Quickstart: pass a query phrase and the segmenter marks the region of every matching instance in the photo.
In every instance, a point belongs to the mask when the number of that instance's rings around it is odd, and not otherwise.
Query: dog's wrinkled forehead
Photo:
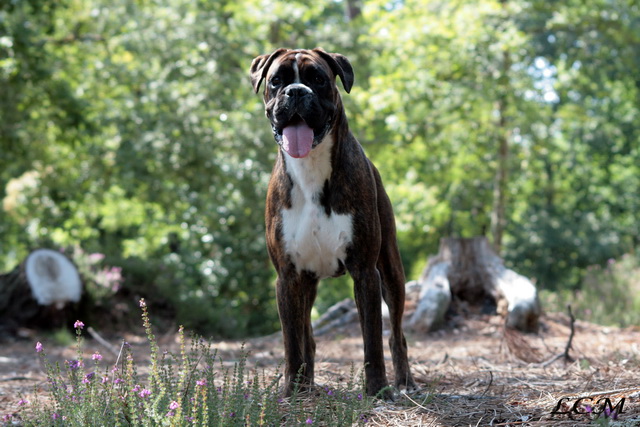
[[[316,73],[321,73],[333,80],[338,75],[342,81],[346,92],[349,93],[354,81],[354,76],[352,67],[347,58],[340,54],[326,52],[320,48],[316,48],[311,50],[301,49],[292,50],[284,48],[280,48],[270,54],[260,55],[253,60],[250,68],[251,76],[251,81],[255,92],[257,93],[263,80],[268,80],[276,73],[280,71],[293,73],[294,78],[296,74],[301,77],[309,70],[315,70]]]
[[[267,76],[267,81],[274,73],[286,71],[291,74],[295,81],[299,81],[305,70],[312,69],[317,72],[322,71],[326,76],[334,78],[332,70],[327,62],[315,52],[307,50],[292,50],[277,58],[269,69]]]

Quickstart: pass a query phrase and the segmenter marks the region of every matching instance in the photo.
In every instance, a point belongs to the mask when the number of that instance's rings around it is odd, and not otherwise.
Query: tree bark
[[[361,15],[361,4],[360,0],[348,0],[345,2],[345,6],[346,10],[345,9],[346,16],[348,20],[352,21]]]
[[[494,250],[499,255],[502,249],[502,243],[504,230],[506,223],[506,197],[508,178],[509,144],[509,135],[510,133],[507,112],[509,105],[509,94],[511,90],[509,76],[511,64],[511,60],[507,48],[504,48],[502,55],[502,61],[499,80],[498,78],[498,99],[496,106],[498,117],[496,125],[498,146],[497,155],[497,166],[494,180],[493,199],[493,204],[491,218],[491,230]],[[501,0],[501,6],[506,16],[507,12],[507,0]]]

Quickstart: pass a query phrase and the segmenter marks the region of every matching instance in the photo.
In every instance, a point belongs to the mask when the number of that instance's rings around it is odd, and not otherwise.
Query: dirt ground
[[[608,397],[613,407],[624,399],[616,421],[607,424],[601,418],[598,425],[640,426],[640,327],[622,329],[604,327],[577,321],[570,354],[572,361],[553,357],[563,353],[570,333],[570,320],[566,314],[546,314],[542,320],[542,328],[536,336],[504,331],[499,316],[477,316],[458,322],[458,326],[427,334],[419,334],[406,331],[413,373],[422,390],[399,398],[393,403],[381,401],[375,405],[368,426],[564,426],[597,424],[586,414],[579,414],[585,406],[573,404],[580,398],[582,404],[594,403]],[[35,350],[35,343],[41,340],[51,361],[75,358],[75,345],[55,346],[52,341],[34,331],[26,331],[23,338],[0,341],[0,417],[18,411],[19,393],[28,399],[35,386],[45,385],[45,376]],[[352,365],[362,366],[362,343],[358,324],[351,322],[317,338],[316,375],[318,383],[330,384],[349,374]],[[244,348],[250,352],[247,367],[273,370],[282,361],[283,349],[279,333],[271,336],[244,341]],[[123,338],[131,343],[135,354],[148,354],[145,336],[127,333],[104,337],[116,348]],[[239,360],[243,341],[222,341],[213,343],[224,361]],[[175,328],[164,332],[157,331],[160,349],[175,349],[177,345]],[[111,357],[103,344],[90,339],[84,344],[88,357],[97,349],[107,358]],[[387,351],[388,375],[393,376],[390,357]],[[552,414],[554,410],[568,414]]]

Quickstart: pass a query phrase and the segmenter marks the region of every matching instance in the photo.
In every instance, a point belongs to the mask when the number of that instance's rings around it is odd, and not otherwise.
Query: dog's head
[[[336,84],[336,76],[340,77],[344,88],[348,94],[353,84],[354,76],[350,62],[342,54],[328,53],[318,48],[311,50],[292,50],[281,48],[268,55],[261,55],[254,59],[251,65],[251,79],[254,90],[258,92],[263,80],[265,81],[264,99],[266,110],[266,114],[270,121],[276,142],[292,157],[299,158],[307,156],[312,149],[319,144],[331,130],[338,115],[342,113],[342,103]]]

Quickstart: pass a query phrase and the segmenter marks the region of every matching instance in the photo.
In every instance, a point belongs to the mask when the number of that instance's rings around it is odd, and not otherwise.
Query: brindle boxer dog
[[[355,297],[364,341],[365,369],[367,393],[372,396],[388,386],[383,355],[381,301],[383,297],[389,308],[391,323],[391,336],[389,342],[395,374],[395,387],[415,388],[415,384],[409,369],[406,341],[401,327],[405,297],[405,277],[397,245],[393,210],[377,170],[365,155],[361,146],[350,131],[335,77],[340,77],[345,91],[349,93],[354,81],[353,69],[346,57],[317,48],[312,50],[292,50],[281,48],[272,53],[256,57],[251,64],[251,80],[256,94],[265,80],[264,101],[275,139],[280,148],[269,184],[266,205],[266,235],[268,251],[277,273],[277,299],[285,346],[285,394],[290,395],[297,380],[303,386],[312,385],[314,380],[314,358],[316,349],[310,317],[320,279],[339,276],[348,271],[353,278]],[[387,388],[385,397],[391,396]]]

